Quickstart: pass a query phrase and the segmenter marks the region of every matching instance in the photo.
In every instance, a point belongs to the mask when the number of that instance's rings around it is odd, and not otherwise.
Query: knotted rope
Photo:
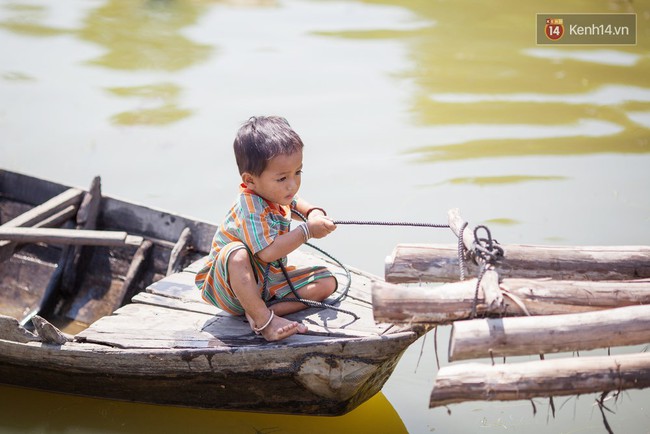
[[[504,256],[504,250],[495,239],[493,239],[490,231],[485,225],[479,225],[474,228],[474,240],[471,253],[475,261],[479,266],[479,270],[470,319],[475,318],[478,304],[478,297],[481,281],[486,271],[490,266],[494,266],[496,262]],[[479,230],[483,229],[487,237],[479,237]],[[465,224],[463,228],[467,225]]]

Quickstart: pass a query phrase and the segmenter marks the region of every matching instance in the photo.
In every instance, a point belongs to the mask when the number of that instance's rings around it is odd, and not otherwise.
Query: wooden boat
[[[374,395],[382,388],[405,349],[420,335],[422,330],[373,321],[369,282],[376,278],[352,269],[349,295],[337,305],[356,314],[358,319],[337,310],[309,308],[290,317],[308,324],[309,332],[272,344],[253,334],[243,318],[231,316],[202,301],[193,284],[193,276],[209,246],[216,227],[212,224],[107,197],[100,197],[97,182],[87,191],[0,169],[0,383],[89,396],[150,403],[205,408],[303,414],[337,415],[346,413]],[[290,259],[295,263],[326,263],[332,268],[336,265],[309,253],[298,250]]]

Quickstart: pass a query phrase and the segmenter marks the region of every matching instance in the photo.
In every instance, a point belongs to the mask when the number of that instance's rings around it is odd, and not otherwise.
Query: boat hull
[[[328,342],[319,347],[311,345],[248,348],[232,352],[208,349],[192,350],[144,351],[125,350],[72,342],[61,346],[38,343],[20,343],[0,340],[0,379],[7,384],[64,393],[137,402],[199,408],[314,415],[342,415],[353,409],[380,391],[392,372],[403,352],[417,337],[414,332],[404,332],[383,340]]]

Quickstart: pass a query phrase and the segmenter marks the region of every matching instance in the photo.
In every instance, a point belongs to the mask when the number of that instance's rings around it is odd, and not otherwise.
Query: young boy
[[[239,130],[234,142],[234,150],[242,182],[239,196],[214,235],[208,262],[197,274],[195,282],[204,300],[232,314],[239,315],[245,314],[253,330],[269,341],[280,340],[296,333],[304,333],[308,328],[303,324],[283,318],[281,316],[306,308],[302,302],[287,302],[274,304],[272,311],[265,303],[273,298],[277,299],[294,297],[277,261],[286,264],[286,256],[311,238],[323,238],[337,228],[322,208],[314,207],[303,199],[296,196],[301,184],[303,142],[283,117],[252,117]],[[336,290],[337,280],[324,266],[300,269],[286,267],[291,280],[300,298],[322,301]],[[307,217],[307,222],[291,230],[292,209]],[[265,269],[271,264],[265,285]]]

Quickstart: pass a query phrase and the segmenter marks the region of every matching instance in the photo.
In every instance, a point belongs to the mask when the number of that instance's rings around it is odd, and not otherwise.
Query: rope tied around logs
[[[465,252],[466,255],[472,258],[475,263],[479,266],[479,270],[470,319],[475,318],[477,313],[478,298],[482,280],[487,270],[493,269],[496,263],[504,257],[504,250],[499,244],[497,240],[493,238],[489,229],[484,225],[478,225],[473,229],[474,240],[472,244],[472,249]],[[465,255],[460,255],[460,249],[463,244],[463,233],[468,224],[464,222],[461,227],[458,234],[459,244],[459,263],[461,280],[464,280],[465,270]],[[483,236],[479,235],[480,230],[484,232]]]
[[[485,264],[494,265],[498,260],[504,257],[504,251],[496,239],[493,239],[490,231],[485,225],[479,225],[474,228],[474,238],[473,251],[476,261]],[[479,237],[478,233],[481,229],[485,231],[487,238],[483,238]]]

